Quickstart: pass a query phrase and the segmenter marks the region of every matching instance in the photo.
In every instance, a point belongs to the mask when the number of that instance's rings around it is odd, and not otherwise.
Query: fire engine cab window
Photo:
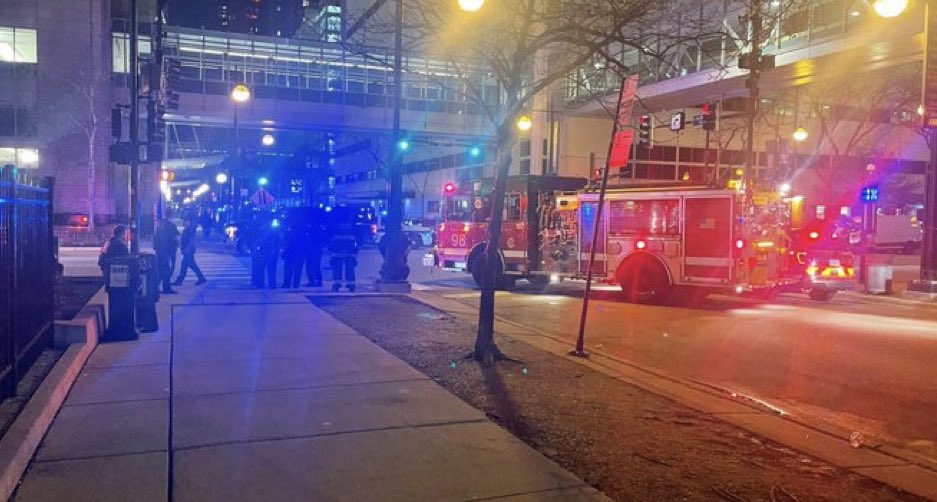
[[[521,198],[519,194],[507,194],[505,201],[505,208],[504,221],[521,221]]]
[[[679,202],[675,200],[628,200],[626,201],[611,201],[609,207],[609,229],[611,235],[626,235],[639,234],[651,236],[679,235]]]
[[[447,221],[468,221],[470,213],[470,203],[468,198],[461,198],[453,197],[448,199],[447,206],[446,217]]]

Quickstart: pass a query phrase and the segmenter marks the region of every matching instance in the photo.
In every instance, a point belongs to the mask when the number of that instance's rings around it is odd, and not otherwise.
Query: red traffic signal
[[[454,183],[450,182],[448,182],[444,184],[443,190],[446,195],[450,195],[456,192],[457,187]]]

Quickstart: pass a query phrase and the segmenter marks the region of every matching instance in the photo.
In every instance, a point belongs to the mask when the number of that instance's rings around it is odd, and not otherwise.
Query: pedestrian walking
[[[347,288],[350,292],[354,292],[356,288],[355,283],[355,269],[357,262],[358,245],[351,225],[344,223],[336,226],[335,230],[330,240],[329,249],[331,255],[330,262],[333,274],[332,292],[340,291],[344,274],[344,281]]]
[[[200,221],[203,231],[203,237],[206,241],[210,241],[212,232],[214,225],[214,219],[209,208],[203,208],[201,216]]]
[[[177,226],[167,218],[163,218],[159,222],[157,229],[154,236],[154,250],[156,254],[162,292],[164,294],[174,294],[177,292],[171,288],[172,278],[175,266],[175,259],[179,244],[180,235]]]
[[[257,216],[252,224],[251,235],[252,242],[251,251],[251,281],[253,286],[257,288],[269,287],[274,290],[277,286],[276,276],[280,246],[280,221],[266,212]]]
[[[195,259],[196,249],[196,224],[193,218],[184,220],[184,228],[181,237],[180,249],[182,256],[182,261],[179,274],[173,285],[178,286],[182,284],[190,268],[196,274],[197,280],[196,285],[204,284],[207,280],[198,266]]]

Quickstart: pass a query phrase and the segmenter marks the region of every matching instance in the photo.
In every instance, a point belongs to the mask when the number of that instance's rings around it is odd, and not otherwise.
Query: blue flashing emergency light
[[[262,187],[267,185],[269,181],[266,177],[262,177],[258,179],[258,185]]]
[[[861,194],[861,198],[862,202],[867,203],[873,203],[879,201],[879,187],[874,185],[870,186],[862,187]]]
[[[280,227],[280,223],[279,219],[274,219],[271,224],[273,228],[278,228]]]

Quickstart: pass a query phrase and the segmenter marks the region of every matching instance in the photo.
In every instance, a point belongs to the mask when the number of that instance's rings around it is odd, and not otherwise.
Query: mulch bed
[[[809,501],[889,501],[922,499],[760,438],[713,417],[585,367],[577,363],[505,337],[498,338],[502,351],[521,362],[503,362],[488,370],[465,358],[473,346],[476,327],[413,299],[402,297],[340,297],[318,296],[309,300],[428,376],[528,444],[617,501],[643,500]]]

